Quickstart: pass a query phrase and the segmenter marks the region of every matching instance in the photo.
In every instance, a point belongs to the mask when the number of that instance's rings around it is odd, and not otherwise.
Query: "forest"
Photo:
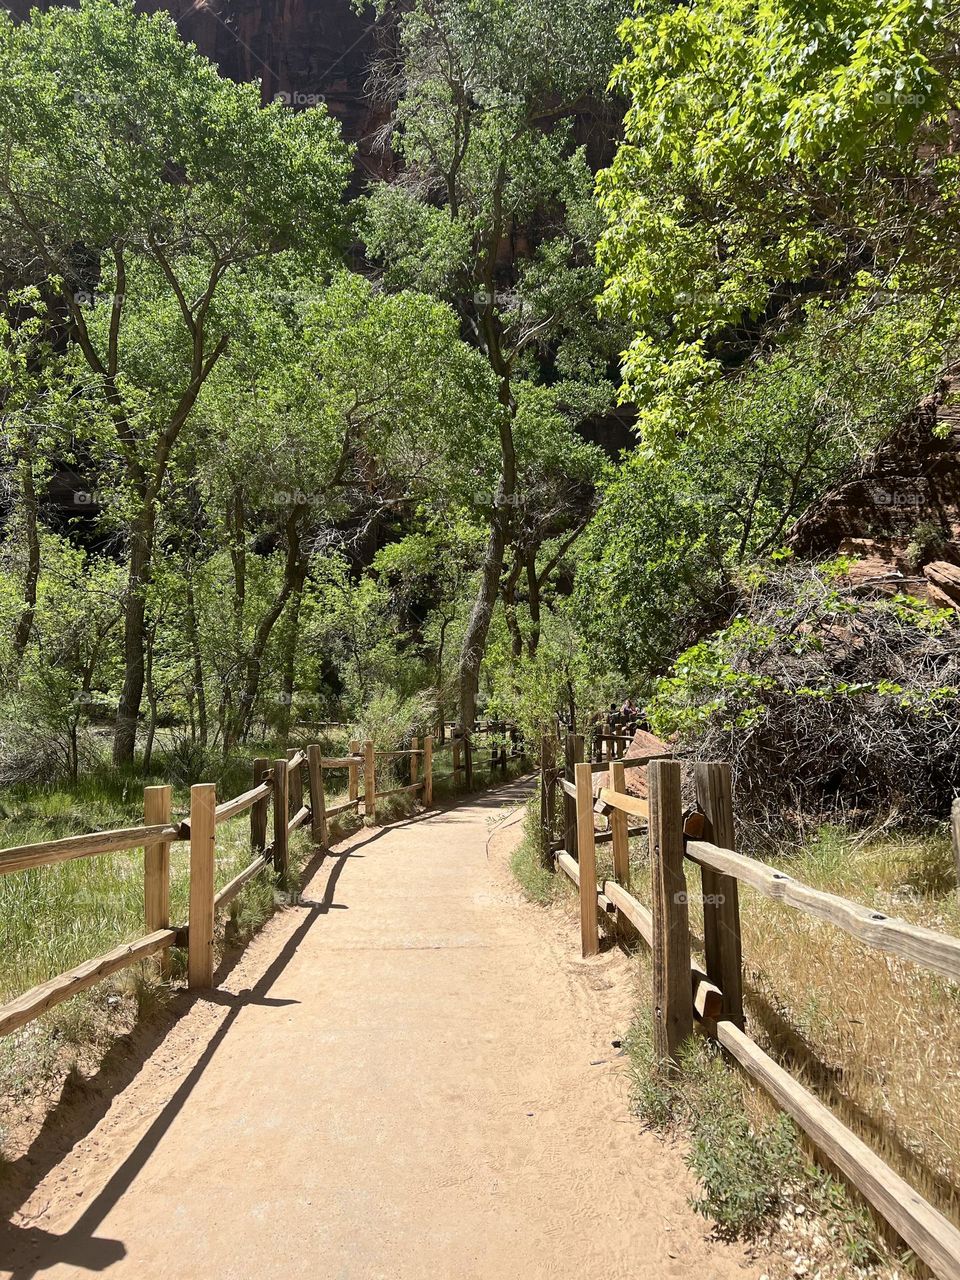
[[[98,1],[2,25],[4,531],[2,769],[8,783],[79,774],[109,755],[117,769],[152,771],[158,753],[208,761],[309,721],[473,724],[479,712],[521,723],[532,739],[561,712],[573,724],[630,694],[662,736],[714,737],[742,729],[766,758],[809,749],[809,722],[843,713],[838,777],[806,780],[809,802],[942,813],[957,773],[930,735],[956,697],[952,609],[903,592],[856,604],[846,597],[843,557],[796,555],[790,531],[806,510],[878,449],[949,368],[954,343],[951,62],[931,6],[879,4],[813,13],[732,5],[510,4],[418,3],[394,15],[366,88],[380,108],[385,177],[360,180],[336,123],[323,106],[261,105],[257,85],[232,83],[180,38],[170,18]],[[878,716],[892,737],[871,749],[892,753],[903,735],[916,765],[903,789],[887,767],[869,794],[857,721]],[[954,528],[919,511],[904,552],[914,571],[949,554]],[[824,634],[853,608],[869,638],[852,674],[823,648]]]
[[[686,761],[730,761],[742,847],[835,892],[856,892],[935,928],[959,926],[960,809],[955,862],[947,823],[960,786],[960,291],[960,27],[939,0],[411,0],[353,5],[377,36],[363,79],[363,138],[315,93],[267,92],[265,82],[232,79],[180,33],[173,17],[126,0],[86,0],[0,16],[0,826],[6,846],[132,821],[145,783],[248,782],[250,760],[321,740],[339,757],[355,739],[387,751],[491,722],[511,726],[533,761],[629,702],[633,723]],[[915,1070],[904,1048],[849,1029],[858,962],[826,979],[842,1030],[811,1003],[812,945],[746,912],[757,990],[827,1062],[854,1038],[859,1067],[849,1091],[862,1109],[893,1112],[900,1158],[945,1212],[955,1213],[960,1134],[952,1103],[926,1078],[959,1048],[952,1025]],[[90,951],[68,922],[75,902],[96,900],[96,936],[127,928],[141,889],[63,867],[22,887],[0,875],[1,989],[6,996]],[[733,1234],[779,1209],[777,1133],[759,1121],[730,1156],[746,1170],[727,1204]],[[528,895],[547,903],[556,897],[529,839],[514,867]],[[948,1022],[944,983],[917,994],[916,1027]],[[884,1252],[858,1221],[846,1240],[859,1267]],[[644,1092],[651,1116],[685,1107],[658,1090]],[[699,1087],[723,1113],[722,1087],[702,1063]],[[879,1009],[895,1006],[893,978],[870,989]],[[259,923],[275,904],[267,888],[247,911]]]

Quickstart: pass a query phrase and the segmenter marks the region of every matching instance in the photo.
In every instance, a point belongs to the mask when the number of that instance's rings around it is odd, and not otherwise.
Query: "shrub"
[[[838,562],[817,569],[790,567],[763,574],[741,588],[741,606],[731,625],[681,655],[647,709],[655,733],[678,738],[683,750],[695,758],[732,761],[738,811],[771,835],[831,814],[845,821],[871,819],[880,813],[904,822],[943,817],[960,785],[960,761],[954,732],[960,713],[960,633],[953,610],[938,610],[905,595],[864,597],[843,580],[844,563]]]

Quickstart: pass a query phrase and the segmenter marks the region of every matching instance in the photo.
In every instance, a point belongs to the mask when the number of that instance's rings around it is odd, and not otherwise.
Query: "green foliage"
[[[615,314],[628,316],[634,333],[625,368],[627,384],[646,406],[648,431],[680,429],[685,393],[697,400],[725,364],[742,362],[766,328],[794,321],[809,297],[936,294],[951,287],[957,230],[953,199],[960,173],[949,143],[955,64],[941,52],[952,37],[952,20],[928,0],[874,0],[866,5],[835,0],[816,9],[789,1],[709,0],[705,5],[673,7],[658,0],[644,0],[620,29],[626,50],[613,81],[628,100],[624,141],[598,189],[608,224],[600,249],[608,279],[606,301]],[[905,206],[903,190],[916,193]]]
[[[783,1114],[761,1125],[751,1122],[744,1108],[742,1085],[714,1047],[702,1039],[690,1040],[681,1051],[678,1074],[668,1075],[656,1064],[649,1016],[643,1015],[634,1022],[627,1041],[636,1106],[640,1116],[657,1129],[679,1126],[689,1133],[692,1145],[686,1161],[700,1183],[700,1193],[692,1201],[694,1209],[715,1221],[721,1234],[728,1237],[750,1237],[769,1225],[781,1213],[787,1197],[796,1192],[806,1172],[795,1127]]]

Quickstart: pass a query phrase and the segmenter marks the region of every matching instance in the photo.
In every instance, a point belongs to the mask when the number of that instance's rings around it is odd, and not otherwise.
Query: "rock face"
[[[217,64],[223,74],[239,81],[260,80],[264,102],[279,98],[294,108],[325,102],[331,113],[340,121],[346,138],[357,145],[357,166],[361,175],[365,170],[381,177],[388,162],[374,144],[372,136],[381,122],[364,91],[369,69],[380,43],[389,38],[390,25],[376,21],[372,8],[358,16],[349,0],[138,0],[138,7],[151,13],[165,8],[175,20],[181,36]],[[15,17],[24,18],[32,7],[50,8],[50,0],[42,0],[36,7],[27,0],[11,0],[8,6]]]
[[[790,545],[800,555],[820,559],[840,554],[854,558],[848,578],[859,587],[908,592],[939,604],[960,607],[960,501],[960,405],[951,402],[960,395],[960,370],[952,370],[857,473],[828,493],[802,516],[791,534]]]

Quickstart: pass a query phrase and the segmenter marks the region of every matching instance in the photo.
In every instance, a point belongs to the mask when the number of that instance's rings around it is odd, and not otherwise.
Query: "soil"
[[[72,1100],[75,1146],[47,1170],[0,1236],[0,1274],[17,1279],[101,1275],[149,1280],[236,1280],[307,1277],[335,1280],[482,1280],[599,1275],[626,1280],[756,1280],[760,1269],[740,1247],[719,1242],[686,1202],[694,1187],[680,1150],[646,1131],[630,1114],[627,1063],[618,1047],[636,998],[630,961],[616,948],[583,962],[573,913],[524,901],[508,870],[509,854],[519,837],[522,784],[513,784],[442,811],[359,831],[314,865],[301,900],[273,918],[213,991],[190,999],[183,1015],[148,1051],[119,1092],[90,1096],[88,1124],[77,1121],[84,1094]]]

